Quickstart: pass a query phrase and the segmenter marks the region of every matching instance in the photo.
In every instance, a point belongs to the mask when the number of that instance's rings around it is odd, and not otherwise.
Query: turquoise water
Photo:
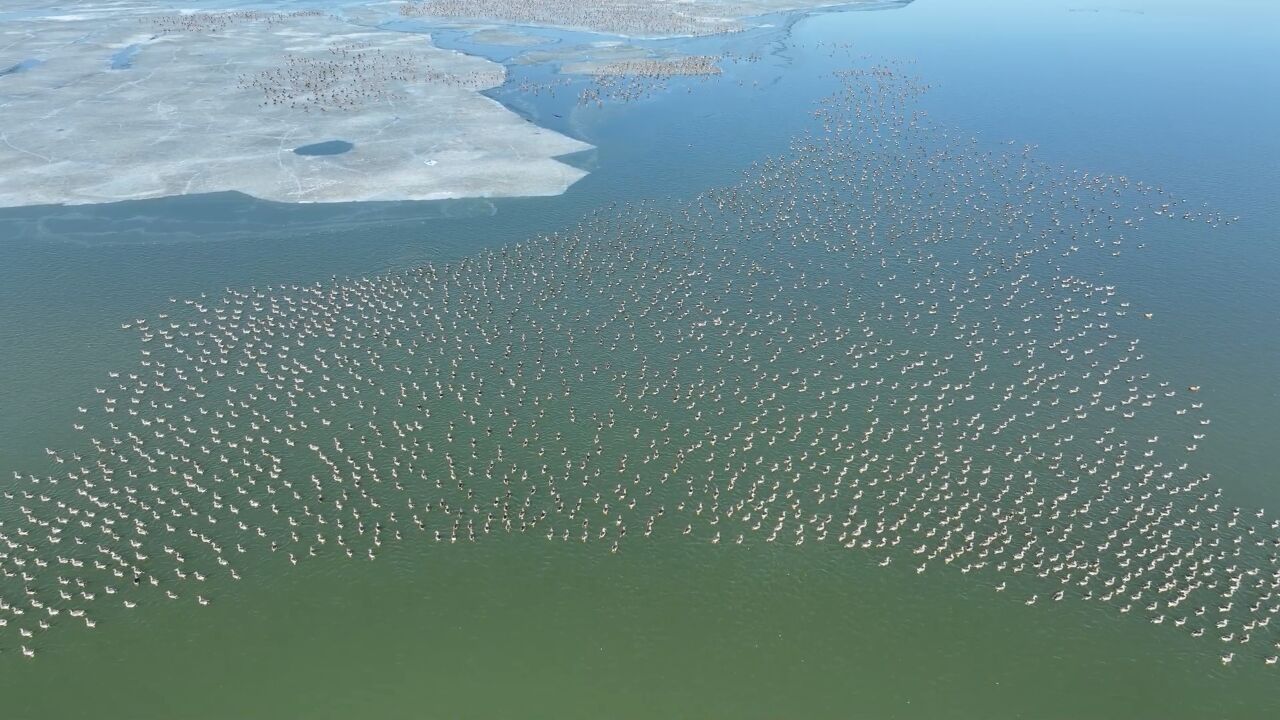
[[[918,2],[889,12],[822,13],[732,43],[758,44],[763,60],[731,66],[725,80],[601,110],[575,107],[574,92],[530,101],[500,90],[494,95],[531,118],[598,146],[576,160],[593,172],[560,198],[340,207],[282,207],[233,196],[0,212],[0,407],[0,450],[9,468],[47,468],[41,448],[78,444],[70,425],[107,370],[136,365],[137,339],[119,324],[169,310],[168,297],[217,296],[224,288],[316,282],[452,261],[567,227],[595,208],[645,199],[676,209],[702,190],[734,184],[748,167],[814,128],[813,108],[839,85],[831,74],[862,55],[901,61],[931,90],[920,99],[930,118],[995,153],[1033,143],[1038,160],[1069,170],[1130,176],[1240,219],[1227,227],[1175,222],[1156,226],[1144,251],[1078,264],[1153,316],[1139,328],[1151,371],[1177,387],[1196,384],[1215,421],[1196,458],[1236,504],[1276,512],[1271,441],[1280,416],[1274,358],[1280,357],[1280,320],[1267,301],[1280,291],[1280,253],[1276,249],[1280,106],[1274,92],[1276,12],[1264,3],[1102,5],[1094,11],[1063,4]],[[4,655],[3,694],[11,717],[527,717],[1274,717],[1277,673],[1258,662],[1221,667],[1217,647],[1090,603],[1034,607],[955,572],[915,573],[830,546],[630,544],[614,556],[604,547],[516,538],[473,545],[391,544],[377,564],[323,556],[293,568],[270,556],[240,583],[223,583],[209,608],[159,604],[88,631],[51,634],[36,663]]]

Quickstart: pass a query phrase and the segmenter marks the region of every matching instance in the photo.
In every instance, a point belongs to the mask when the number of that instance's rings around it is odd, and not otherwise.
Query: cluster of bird
[[[592,74],[602,76],[630,76],[659,79],[680,76],[707,75],[719,75],[722,71],[718,64],[719,57],[710,55],[687,55],[672,58],[625,60],[603,63],[593,69]]]
[[[324,13],[317,10],[306,10],[283,12],[276,12],[249,10],[235,11],[162,14],[143,17],[140,21],[150,24],[158,34],[175,33],[218,33],[234,25],[250,22],[272,25],[285,22],[291,19],[309,17],[322,17]]]
[[[500,85],[505,79],[505,71],[502,67],[459,74],[434,67],[424,57],[408,52],[393,52],[358,44],[331,46],[327,57],[287,55],[283,65],[240,76],[238,85],[241,89],[260,90],[264,96],[262,107],[282,107],[306,111],[355,111],[375,104],[405,99],[403,92],[413,85],[431,85],[481,89]]]
[[[421,0],[400,5],[400,14],[407,17],[426,17],[457,20],[490,20],[522,25],[538,25],[581,28],[635,36],[699,36],[741,31],[745,28],[737,21],[720,17],[701,17],[690,13],[697,7],[688,1],[656,0],[596,0],[590,3],[579,0]]]
[[[762,58],[756,53],[744,55],[727,52],[718,55],[701,55],[614,61],[591,66],[566,66],[561,72],[567,74],[548,80],[536,80],[525,78],[512,84],[521,95],[556,97],[562,89],[576,90],[576,105],[602,107],[607,103],[613,104],[637,101],[654,96],[670,89],[670,80],[681,77],[692,77],[707,80],[723,76],[722,65],[759,62]],[[587,75],[587,82],[583,83],[573,77],[581,74]],[[690,83],[685,90],[692,93],[697,87]],[[590,48],[579,48],[583,52],[589,54]]]
[[[666,58],[650,58],[609,62],[592,67],[589,73],[593,83],[580,91],[577,102],[579,106],[594,104],[601,108],[606,102],[623,103],[644,99],[667,89],[669,79],[677,77],[708,77],[720,75],[722,71],[718,64],[720,56],[701,55]]]
[[[574,78],[563,76],[550,80],[537,80],[529,78],[522,78],[511,85],[520,96],[540,96],[545,95],[552,98],[556,97],[560,89],[571,87],[574,83]]]
[[[1232,505],[1191,458],[1211,421],[1195,391],[1152,376],[1138,335],[1144,316],[1098,278],[1098,259],[1144,238],[1149,222],[1217,221],[1149,184],[1044,166],[1028,150],[998,152],[926,119],[917,100],[924,88],[897,64],[842,71],[839,91],[817,108],[815,127],[782,155],[760,161],[736,184],[685,201],[605,207],[572,229],[451,262],[360,278],[240,290],[178,301],[156,317],[123,323],[141,341],[138,366],[111,372],[75,424],[86,440],[77,450],[48,450],[53,470],[13,475],[0,510],[0,650],[35,655],[39,635],[60,624],[92,626],[153,602],[207,603],[221,585],[271,565],[333,554],[371,562],[393,541],[448,545],[481,541],[594,543],[614,553],[660,543],[698,542],[735,546],[834,544],[906,573],[958,572],[1028,604],[1090,600],[1213,640],[1226,664],[1239,652],[1275,664],[1273,619],[1280,611],[1279,523]]]

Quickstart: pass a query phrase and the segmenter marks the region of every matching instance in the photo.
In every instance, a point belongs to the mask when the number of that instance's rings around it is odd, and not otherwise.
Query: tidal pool
[[[350,142],[339,140],[330,140],[296,147],[293,151],[296,154],[306,156],[318,156],[337,155],[346,153],[353,149],[354,145]]]

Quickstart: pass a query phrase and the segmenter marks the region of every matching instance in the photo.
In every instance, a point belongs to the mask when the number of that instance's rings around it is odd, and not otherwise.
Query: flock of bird
[[[709,80],[723,75],[722,65],[759,62],[762,58],[759,54],[741,55],[726,52],[718,55],[695,55],[621,60],[585,66],[561,65],[561,76],[545,80],[522,79],[512,84],[521,95],[556,97],[562,89],[577,89],[576,104],[580,106],[614,106],[653,97],[669,90],[672,78],[688,77]],[[587,75],[588,81],[584,86],[571,75]],[[688,85],[685,92],[692,93],[695,87]]]
[[[710,55],[687,55],[670,58],[658,59],[649,58],[634,60],[626,60],[604,63],[593,70],[593,74],[604,76],[632,76],[654,78],[666,78],[676,76],[709,75],[718,75],[722,72],[718,64],[719,57]]]
[[[596,543],[614,553],[656,542],[835,544],[907,573],[958,572],[1030,604],[1088,600],[1211,640],[1227,664],[1239,655],[1272,665],[1278,654],[1272,620],[1280,611],[1279,522],[1230,504],[1192,457],[1211,422],[1195,391],[1151,375],[1138,334],[1145,317],[1097,277],[1098,260],[1139,242],[1151,222],[1223,222],[1144,183],[1044,166],[1027,149],[995,152],[926,119],[917,101],[924,88],[896,63],[844,71],[839,90],[815,111],[815,127],[784,154],[753,165],[738,184],[674,204],[640,203],[601,209],[572,229],[450,262],[368,277],[240,290],[174,301],[163,314],[122,324],[140,340],[139,365],[113,372],[78,413],[83,447],[48,451],[51,470],[13,474],[0,504],[0,651],[34,656],[44,633],[59,625],[95,625],[156,602],[208,603],[221,585],[269,565],[335,554],[370,562],[392,541],[448,545],[480,541]]]
[[[708,78],[722,73],[718,63],[720,56],[702,55],[693,55],[668,58],[650,58],[603,63],[590,69],[592,84],[580,91],[577,102],[579,106],[594,104],[601,108],[605,103],[616,104],[639,100],[667,90],[667,80],[677,77],[697,77]]]
[[[259,90],[264,94],[263,107],[276,106],[305,111],[356,111],[374,104],[405,99],[403,93],[412,85],[443,85],[473,89],[482,89],[500,85],[505,79],[505,71],[502,67],[459,74],[437,68],[419,54],[411,52],[393,52],[358,44],[330,46],[328,58],[288,55],[283,65],[239,77],[240,89]]]
[[[178,33],[218,33],[238,24],[250,22],[272,25],[284,22],[294,18],[321,17],[324,13],[317,10],[306,10],[282,12],[249,10],[236,11],[179,13],[148,15],[140,19],[161,34]]]

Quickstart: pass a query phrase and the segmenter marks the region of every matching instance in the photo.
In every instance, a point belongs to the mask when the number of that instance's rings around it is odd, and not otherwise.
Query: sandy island
[[[96,203],[232,190],[280,202],[332,202],[547,195],[559,194],[586,173],[554,158],[591,146],[528,122],[479,91],[503,84],[506,69],[488,60],[434,47],[427,36],[365,30],[317,12],[271,13],[247,12],[128,16],[112,20],[39,18],[7,23],[0,31],[0,72],[0,110],[6,118],[0,138],[0,206]],[[339,154],[299,155],[294,148],[331,141],[350,143],[350,150]]]

